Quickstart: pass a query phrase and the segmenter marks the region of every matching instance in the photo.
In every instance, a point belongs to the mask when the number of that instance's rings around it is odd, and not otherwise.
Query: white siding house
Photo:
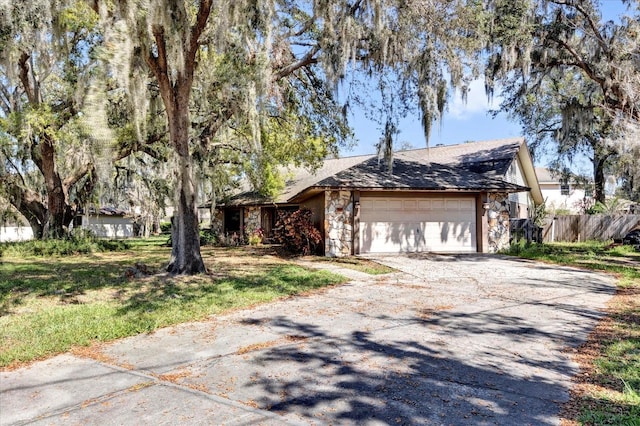
[[[134,236],[134,230],[133,219],[121,210],[113,208],[102,208],[97,212],[91,208],[88,213],[81,216],[81,223],[78,224],[84,229],[91,230],[97,237],[112,238],[128,238]]]
[[[530,192],[509,193],[510,213],[512,218],[527,218],[531,216],[535,208],[535,203]],[[505,181],[522,186],[533,186],[533,184],[528,182],[523,172],[520,158],[518,157],[511,164],[505,174]]]
[[[563,182],[559,174],[554,174],[550,169],[538,167],[536,172],[543,197],[546,201],[546,209],[552,212],[563,210],[573,214],[577,214],[581,212],[580,205],[586,197],[591,198],[593,194],[586,194],[583,186],[579,186],[570,180]]]
[[[34,235],[31,227],[23,225],[0,225],[0,242],[5,242],[24,241],[33,239]]]

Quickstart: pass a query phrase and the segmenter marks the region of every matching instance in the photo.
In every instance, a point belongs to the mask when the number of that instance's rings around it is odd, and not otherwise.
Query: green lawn
[[[187,321],[196,320],[231,309],[249,306],[278,298],[344,282],[345,278],[325,271],[309,270],[277,257],[269,248],[224,248],[202,247],[202,254],[210,273],[191,277],[169,277],[161,270],[169,257],[170,248],[163,246],[166,237],[146,240],[132,240],[124,250],[59,256],[53,255],[41,256],[25,255],[25,250],[4,246],[3,256],[0,260],[0,366],[5,367],[67,351],[75,346],[91,344],[151,331],[158,328]],[[127,278],[127,270],[136,263],[143,263],[153,274],[136,278]]]
[[[587,343],[580,348],[577,358],[586,374],[581,374],[573,391],[571,400],[565,408],[565,419],[583,424],[594,425],[619,425],[640,426],[640,254],[628,246],[617,246],[596,242],[569,244],[548,244],[525,246],[513,246],[509,253],[520,257],[614,273],[619,278],[617,295],[610,301],[606,319],[600,322]]]

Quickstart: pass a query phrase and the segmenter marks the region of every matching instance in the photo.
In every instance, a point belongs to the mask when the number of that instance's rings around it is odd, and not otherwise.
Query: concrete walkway
[[[349,272],[352,282],[307,296],[292,298],[215,317],[206,322],[190,323],[114,342],[87,356],[64,354],[16,371],[0,373],[0,425],[11,424],[340,424],[395,425],[402,424],[545,425],[558,423],[558,404],[567,399],[571,376],[577,371],[566,348],[574,347],[585,339],[614,290],[612,277],[574,269],[488,256],[392,256],[376,259],[403,271],[379,277]]]

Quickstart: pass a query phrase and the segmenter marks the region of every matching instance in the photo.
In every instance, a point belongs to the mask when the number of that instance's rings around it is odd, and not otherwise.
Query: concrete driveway
[[[353,280],[349,284],[212,318],[207,322],[189,323],[118,341],[84,356],[65,354],[13,372],[0,372],[0,424],[358,424],[472,424],[537,425],[558,424],[558,404],[566,400],[576,366],[570,361],[571,349],[584,340],[600,316],[600,310],[614,292],[613,278],[592,272],[490,256],[452,256],[412,255],[375,258],[402,272],[376,277],[345,270]]]

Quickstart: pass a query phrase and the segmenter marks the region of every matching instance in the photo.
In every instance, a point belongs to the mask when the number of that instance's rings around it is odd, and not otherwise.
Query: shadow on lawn
[[[178,284],[172,279],[157,279],[125,298],[119,312],[123,314],[134,312],[148,312],[178,306],[191,307],[204,313],[214,313],[226,309],[295,294],[324,287],[338,282],[336,276],[323,271],[310,271],[296,265],[265,264],[261,272],[240,275],[229,270],[219,274],[225,278],[219,278],[215,275],[203,275],[192,278],[192,282]]]
[[[195,277],[171,277],[164,274],[164,267],[169,255],[168,248],[151,247],[140,252],[132,251],[113,254],[118,260],[106,260],[102,257],[90,254],[57,258],[32,259],[27,262],[4,259],[0,266],[0,315],[7,315],[15,308],[23,305],[28,298],[55,298],[59,304],[81,303],[78,297],[93,291],[113,290],[113,294],[104,297],[113,297],[126,303],[125,309],[155,309],[161,302],[171,299],[191,300],[201,297],[206,293],[219,290],[215,284],[221,281],[231,281],[236,289],[266,286],[259,274],[251,274],[252,270],[276,268],[279,263],[262,260],[257,268],[252,260],[259,256],[263,259],[275,252],[270,248],[203,248],[203,254],[212,273]],[[127,278],[127,270],[135,267],[137,262],[147,266],[150,274],[132,278]],[[272,286],[287,287],[287,277],[281,275],[281,281]],[[217,257],[226,258],[221,262],[217,261]],[[245,269],[248,274],[240,274]]]
[[[27,264],[13,263],[5,260],[0,267],[0,315],[7,315],[14,307],[22,305],[25,298],[32,297],[57,297],[61,303],[73,303],[74,298],[91,290],[98,290],[108,288],[116,289],[122,287],[126,281],[123,275],[124,269],[129,261],[107,262],[102,261],[94,263],[89,261],[58,264],[54,262],[42,260],[43,261],[31,261]]]

